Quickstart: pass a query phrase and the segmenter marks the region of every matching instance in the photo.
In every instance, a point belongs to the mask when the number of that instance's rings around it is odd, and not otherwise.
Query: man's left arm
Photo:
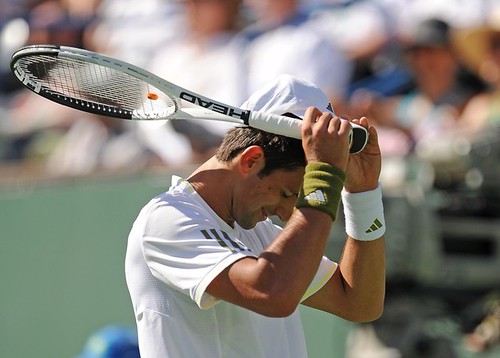
[[[362,118],[358,123],[369,129],[370,134],[369,141],[363,152],[350,156],[347,172],[347,179],[344,186],[343,199],[344,213],[346,217],[346,231],[348,235],[337,270],[325,285],[316,293],[303,302],[304,304],[336,315],[348,320],[358,322],[372,321],[380,317],[383,311],[385,295],[385,249],[384,240],[385,224],[383,212],[381,189],[379,185],[379,179],[381,167],[381,156],[378,141],[377,133],[374,127],[370,127],[366,118]]]

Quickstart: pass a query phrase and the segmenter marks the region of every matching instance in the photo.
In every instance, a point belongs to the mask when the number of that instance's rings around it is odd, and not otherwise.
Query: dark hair
[[[224,138],[222,143],[217,150],[215,155],[218,160],[225,163],[229,162],[245,149],[251,146],[256,145],[263,148],[265,159],[265,166],[259,175],[264,176],[268,175],[273,171],[278,169],[293,170],[297,168],[306,166],[306,161],[301,140],[273,134],[257,129],[249,127],[235,127],[228,131]]]

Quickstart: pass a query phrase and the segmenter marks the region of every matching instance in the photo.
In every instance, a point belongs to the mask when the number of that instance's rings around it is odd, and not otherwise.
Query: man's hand
[[[349,135],[352,129],[351,125],[348,121],[342,120],[328,112],[323,112],[313,107],[309,107],[305,114],[302,127],[302,139],[304,151],[308,162],[324,162],[345,171],[349,160]]]
[[[381,154],[378,142],[378,135],[375,127],[369,125],[369,123],[366,117],[362,117],[360,120],[355,119],[353,122],[362,126],[369,131],[369,138],[366,147],[359,153],[350,155],[346,170],[347,174],[347,178],[344,184],[345,190],[352,193],[368,191],[377,188],[381,170]]]

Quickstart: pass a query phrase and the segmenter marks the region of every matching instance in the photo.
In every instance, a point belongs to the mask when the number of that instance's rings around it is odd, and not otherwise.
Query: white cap
[[[324,92],[315,85],[304,80],[288,75],[282,75],[254,93],[250,97],[241,107],[248,110],[257,111],[282,115],[286,113],[292,113],[299,117],[303,117],[308,107],[313,106],[324,112],[328,111],[335,115],[333,107]]]

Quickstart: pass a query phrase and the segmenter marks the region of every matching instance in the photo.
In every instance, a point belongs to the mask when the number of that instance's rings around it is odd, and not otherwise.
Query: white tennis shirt
[[[303,358],[307,356],[306,346],[299,311],[285,318],[270,318],[213,297],[205,291],[210,282],[222,271],[236,261],[246,256],[257,257],[280,232],[281,228],[268,220],[259,223],[252,230],[245,230],[236,225],[233,229],[219,217],[196,192],[187,181],[174,176],[169,190],[153,199],[142,209],[135,222],[129,236],[125,265],[127,283],[132,302],[138,330],[141,358],[248,357],[292,357]],[[322,287],[334,273],[337,264],[324,257],[316,275],[303,299],[307,298]]]

